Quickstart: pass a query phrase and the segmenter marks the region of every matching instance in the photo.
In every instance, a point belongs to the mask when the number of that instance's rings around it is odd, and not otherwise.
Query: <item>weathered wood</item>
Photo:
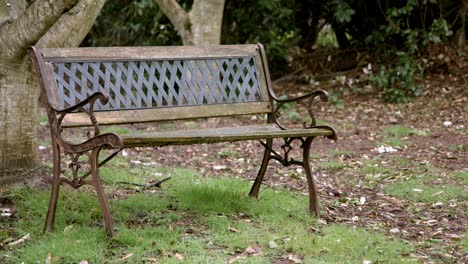
[[[268,124],[264,125],[255,125],[235,127],[214,128],[185,130],[180,130],[157,132],[138,134],[131,134],[122,136],[122,140],[124,147],[129,148],[133,147],[150,146],[181,145],[225,142],[227,142],[262,139],[283,138],[295,138],[323,136],[329,136],[333,134],[333,131],[321,128],[285,130],[283,130],[274,124]]]
[[[211,46],[178,46],[156,47],[111,47],[77,48],[43,49],[41,53],[45,61],[63,62],[88,61],[111,61],[134,60],[153,60],[186,59],[195,58],[199,59],[216,58],[232,58],[258,55],[259,46],[252,44],[250,45],[233,45]]]
[[[181,107],[177,107],[150,109],[116,111],[96,112],[95,115],[99,124],[104,125],[129,124],[153,122],[158,121],[168,121],[203,118],[229,116],[233,116],[259,114],[266,114],[271,112],[271,104],[268,102],[252,102],[254,103],[230,104],[208,105]],[[83,113],[70,113],[65,116],[62,127],[74,127],[91,126],[91,122],[88,116]]]

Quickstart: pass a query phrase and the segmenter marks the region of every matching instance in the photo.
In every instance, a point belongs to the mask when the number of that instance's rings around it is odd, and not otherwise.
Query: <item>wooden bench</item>
[[[285,166],[298,165],[303,167],[307,178],[309,194],[309,211],[318,215],[317,194],[309,162],[310,145],[317,135],[337,140],[334,130],[327,126],[316,126],[314,117],[310,109],[314,98],[328,99],[326,91],[317,91],[292,99],[279,99],[273,91],[264,49],[261,44],[253,45],[233,45],[206,47],[135,47],[43,49],[36,47],[31,48],[31,56],[41,79],[41,86],[48,100],[47,110],[52,140],[53,160],[53,176],[51,196],[44,231],[50,230],[53,226],[60,183],[66,183],[77,189],[85,184],[94,186],[103,211],[104,223],[108,235],[113,236],[113,223],[99,175],[99,168],[125,148],[227,142],[250,140],[259,140],[264,149],[262,164],[249,195],[257,198],[261,183],[270,160],[276,160]],[[222,118],[242,115],[267,115],[267,120],[255,125],[184,130],[118,135],[114,133],[99,133],[102,125],[131,124],[202,118]],[[288,129],[278,122],[279,109],[286,103],[300,102],[308,108],[312,123],[297,129]],[[62,136],[63,131],[76,127],[89,127],[88,138],[82,142],[71,142]],[[288,155],[293,141],[297,141],[302,149],[302,160],[291,159]],[[61,160],[64,155],[70,156],[71,176],[66,178],[62,172]],[[273,149],[273,139],[284,139],[283,154]],[[113,150],[104,159],[99,157],[102,148]],[[80,157],[84,155],[90,155],[86,166]],[[87,170],[79,172],[87,166]]]

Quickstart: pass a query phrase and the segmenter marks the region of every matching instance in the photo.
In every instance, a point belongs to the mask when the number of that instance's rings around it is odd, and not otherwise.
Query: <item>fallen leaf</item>
[[[226,170],[227,168],[227,166],[225,165],[214,165],[213,168],[215,170]]]
[[[179,253],[175,253],[174,256],[175,259],[179,260],[183,260],[184,258],[184,256],[183,255]]]
[[[147,261],[155,263],[156,263],[159,261],[155,258],[142,258],[143,261]]]
[[[271,240],[268,244],[270,249],[273,249],[278,247],[278,245],[275,241]]]
[[[51,264],[52,260],[52,256],[51,253],[48,253],[47,258],[46,256],[45,264]]]
[[[292,261],[294,263],[302,263],[302,258],[301,260],[300,256],[292,254],[289,254],[288,256],[288,260]]]
[[[243,255],[237,255],[233,257],[228,260],[228,263],[233,263],[239,260],[242,256]]]
[[[128,253],[128,254],[120,258],[120,262],[121,261],[125,260],[133,256],[133,253]]]
[[[247,247],[245,250],[245,251],[248,255],[252,255],[257,253],[257,250],[253,247]]]
[[[66,226],[64,229],[64,233],[68,232],[69,231],[73,228],[73,225],[68,225],[70,226]]]
[[[232,232],[239,233],[241,232],[237,229],[230,226],[228,226],[228,230]]]

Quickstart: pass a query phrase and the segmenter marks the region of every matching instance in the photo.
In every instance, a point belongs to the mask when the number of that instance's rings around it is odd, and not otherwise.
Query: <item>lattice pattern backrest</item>
[[[265,101],[265,96],[260,88],[259,74],[254,56],[232,58],[188,59],[140,61],[68,62],[52,62],[52,68],[58,94],[59,104],[62,109],[72,106],[98,91],[106,91],[109,95],[109,102],[105,105],[97,104],[95,111],[127,109],[137,109],[159,107],[186,106]]]

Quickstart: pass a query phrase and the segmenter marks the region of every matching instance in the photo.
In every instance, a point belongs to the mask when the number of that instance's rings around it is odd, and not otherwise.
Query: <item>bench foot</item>
[[[265,145],[265,149],[263,158],[262,163],[256,178],[249,193],[250,198],[251,197],[258,198],[259,190],[268,166],[269,161],[271,157],[271,152],[273,141],[273,139],[268,139]]]
[[[104,223],[108,237],[114,237],[113,223],[112,218],[109,207],[102,185],[99,175],[99,166],[98,161],[99,153],[102,147],[98,147],[92,151],[91,160],[91,169],[92,183],[95,188],[98,198],[102,208],[103,212]]]
[[[51,197],[49,203],[48,211],[46,217],[45,226],[44,224],[43,232],[50,231],[53,227],[55,219],[56,206],[57,206],[59,190],[60,186],[60,146],[53,140],[52,144],[53,158],[53,180],[52,184]]]

